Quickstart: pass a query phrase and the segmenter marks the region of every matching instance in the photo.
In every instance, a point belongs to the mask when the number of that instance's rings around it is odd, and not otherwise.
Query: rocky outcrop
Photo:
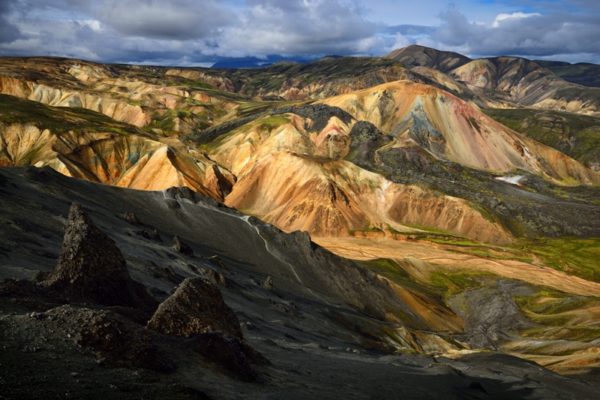
[[[81,308],[65,305],[50,310],[38,316],[42,319],[50,319],[55,323],[60,324],[68,337],[73,339],[77,344],[96,353],[100,358],[117,365],[127,367],[140,367],[166,373],[175,371],[175,365],[156,344],[152,336],[152,332],[148,332],[144,327],[133,322],[122,316],[107,310],[98,310],[87,308]]]
[[[235,314],[224,302],[220,290],[213,284],[202,278],[188,278],[179,286],[175,292],[160,305],[148,323],[148,328],[169,335],[187,337],[210,332],[217,332],[240,339],[243,338],[239,322]]]
[[[190,256],[193,255],[193,250],[188,244],[183,241],[177,236],[174,237],[174,242],[173,249],[177,252],[186,255]]]
[[[66,300],[76,302],[87,302],[110,306],[140,306],[144,308],[152,308],[155,302],[147,293],[144,286],[132,280],[128,272],[126,262],[114,241],[97,227],[79,204],[74,203],[70,208],[60,258],[55,269],[46,280],[41,283],[42,286],[57,293]]]
[[[245,381],[252,381],[259,377],[254,367],[257,364],[267,363],[266,359],[243,341],[243,337],[238,319],[233,312],[224,302],[220,291],[215,284],[203,278],[188,278],[179,286],[175,292],[160,305],[146,326],[150,329],[168,335],[190,338],[189,348],[203,356],[207,360],[215,363],[228,372]]]

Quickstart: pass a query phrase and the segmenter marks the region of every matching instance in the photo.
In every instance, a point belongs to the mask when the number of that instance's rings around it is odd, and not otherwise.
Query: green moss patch
[[[546,265],[555,269],[593,281],[600,282],[600,238],[545,238],[526,240],[515,246],[518,249],[538,256]]]

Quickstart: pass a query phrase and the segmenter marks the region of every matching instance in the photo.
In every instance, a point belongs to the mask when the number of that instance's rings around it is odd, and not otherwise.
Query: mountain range
[[[0,175],[2,234],[0,278],[8,279],[0,287],[0,324],[5,325],[6,358],[0,362],[16,370],[27,368],[37,386],[56,395],[64,388],[90,396],[88,379],[117,386],[124,398],[165,395],[164,388],[175,384],[179,398],[236,398],[238,392],[253,398],[363,398],[374,397],[441,398],[593,398],[600,360],[600,96],[597,65],[537,61],[514,57],[475,58],[415,45],[393,51],[385,57],[327,57],[311,62],[281,62],[252,69],[165,67],[110,64],[52,57],[0,58]],[[232,359],[213,359],[202,349],[193,357],[182,350],[188,342],[148,331],[146,309],[128,303],[129,311],[99,303],[97,298],[67,298],[63,287],[47,292],[40,276],[63,264],[75,213],[71,203],[79,204],[99,228],[115,241],[131,276],[161,308],[176,301],[172,297],[190,287],[189,278],[212,276],[225,301],[241,324],[242,343],[215,337],[194,346],[236,348]],[[134,370],[140,366],[96,344],[62,344],[51,319],[67,315],[94,324],[96,313],[111,313],[131,330],[137,346],[151,340],[175,367],[167,374],[142,365],[142,375],[114,378],[117,369]],[[2,377],[10,398],[34,398],[38,394],[19,373]],[[83,372],[61,371],[58,353]],[[240,359],[258,360],[250,346],[269,362],[247,367]],[[44,378],[31,366],[30,360],[54,372]],[[108,359],[107,366],[93,364],[94,357]],[[104,256],[92,250],[87,262]],[[36,345],[42,352],[22,350]],[[249,375],[259,383],[243,383]]]

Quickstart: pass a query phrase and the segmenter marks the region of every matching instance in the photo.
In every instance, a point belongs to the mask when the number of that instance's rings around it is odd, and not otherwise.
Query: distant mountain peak
[[[392,51],[386,57],[400,62],[409,68],[413,67],[422,66],[438,69],[444,72],[454,69],[471,61],[470,58],[456,52],[444,51],[419,45],[411,45]]]

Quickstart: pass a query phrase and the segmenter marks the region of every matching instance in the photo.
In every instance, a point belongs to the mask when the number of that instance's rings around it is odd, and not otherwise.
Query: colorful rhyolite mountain
[[[48,165],[69,176],[136,189],[157,190],[181,184],[289,230],[306,230],[315,235],[346,235],[365,230],[414,231],[417,226],[427,226],[474,239],[501,243],[509,241],[512,235],[490,212],[467,200],[434,191],[418,182],[408,185],[390,181],[388,177],[347,159],[357,140],[351,133],[358,123],[370,123],[384,142],[375,150],[374,157],[386,151],[419,148],[439,162],[450,162],[498,175],[520,172],[535,174],[557,185],[592,185],[600,182],[600,175],[567,156],[507,128],[481,112],[477,105],[445,90],[443,86],[427,84],[429,78],[412,74],[393,61],[342,59],[320,60],[302,71],[312,82],[292,97],[344,93],[317,101],[330,107],[306,111],[287,102],[245,97],[237,93],[248,93],[255,80],[296,73],[291,66],[275,66],[265,70],[227,72],[197,69],[186,70],[102,65],[58,59],[2,59],[0,82],[6,105],[21,111],[3,117],[3,165]],[[427,56],[419,56],[418,47],[398,51],[390,56],[404,61],[406,52],[413,52],[408,67],[440,68],[440,75],[472,64],[467,58],[423,48]],[[289,97],[289,83],[270,87],[269,96]],[[464,93],[473,93],[478,86],[463,78]],[[349,75],[352,69],[365,70],[368,80]],[[75,120],[70,126],[57,122],[59,114]],[[486,86],[481,88],[499,93],[511,87]],[[200,146],[185,138],[188,132],[203,142]],[[517,85],[527,85],[528,74],[522,83],[512,76]],[[234,77],[242,81],[237,86],[232,83]],[[341,66],[332,72],[331,63]],[[353,87],[360,89],[346,94]]]
[[[232,70],[105,65],[77,60],[48,58],[0,58],[0,165],[4,167],[49,167],[67,176],[97,183],[148,191],[162,191],[166,199],[172,186],[186,187],[203,196],[238,210],[247,216],[215,208],[215,215],[229,215],[237,224],[221,231],[229,232],[246,226],[277,262],[277,272],[302,285],[292,257],[284,254],[285,240],[251,222],[249,214],[286,232],[304,231],[323,246],[344,257],[356,259],[378,276],[359,285],[384,285],[421,325],[406,325],[386,340],[399,340],[412,350],[446,352],[480,348],[495,349],[525,357],[563,372],[583,372],[600,364],[597,351],[598,327],[600,207],[598,202],[600,179],[600,89],[568,82],[535,61],[511,57],[472,60],[459,54],[412,46],[394,51],[385,58],[327,58],[308,64],[285,63],[253,70]],[[172,228],[166,230],[187,233],[192,241],[198,237],[197,226]],[[384,320],[405,323],[408,317],[386,310]],[[288,253],[295,254],[300,236],[295,232]],[[336,287],[349,300],[345,281]],[[450,338],[430,331],[464,335]],[[186,215],[186,208],[166,214]],[[219,238],[219,223],[210,225]],[[150,201],[153,195],[147,192],[139,197]],[[162,210],[151,217],[160,222]]]

